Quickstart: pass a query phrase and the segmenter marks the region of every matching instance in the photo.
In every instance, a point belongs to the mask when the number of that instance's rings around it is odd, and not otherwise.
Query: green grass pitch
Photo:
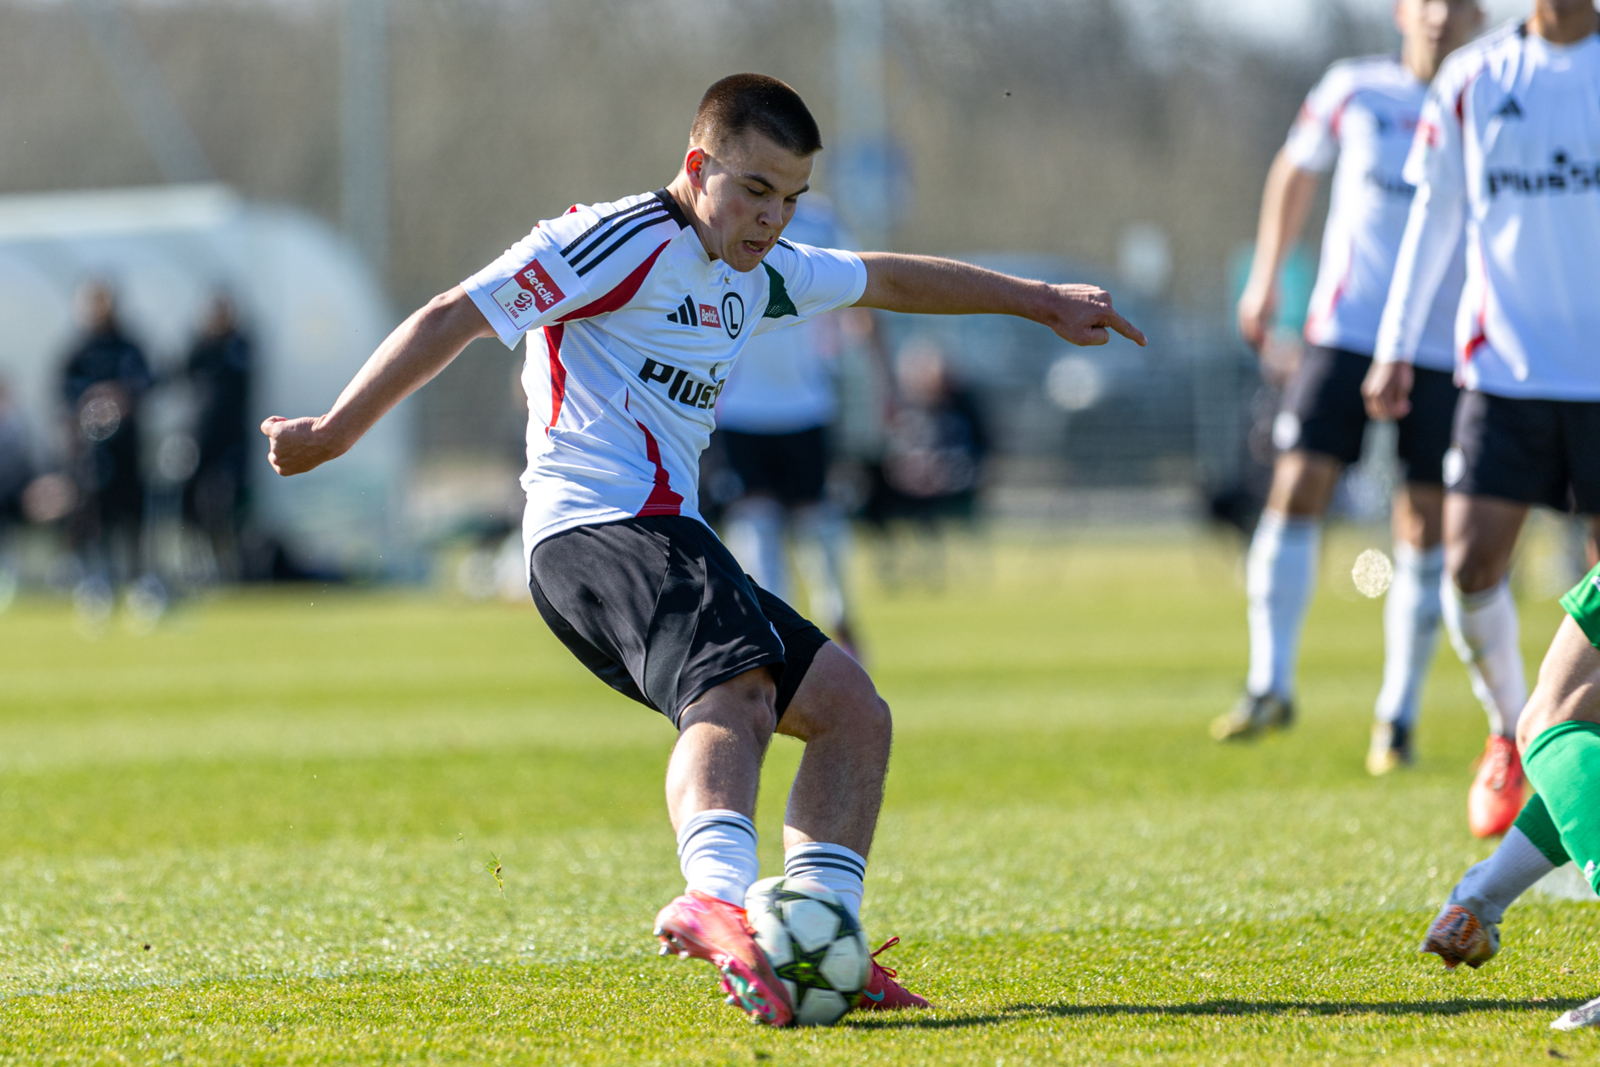
[[[79,636],[65,606],[25,601],[0,620],[0,1062],[129,1064],[548,1063],[602,1064],[1517,1063],[1600,1056],[1600,1035],[1549,1033],[1556,1012],[1600,992],[1592,909],[1530,898],[1508,916],[1506,951],[1481,972],[1450,974],[1414,953],[1422,928],[1459,872],[1490,850],[1465,832],[1464,795],[1484,726],[1461,669],[1442,651],[1428,695],[1415,770],[1373,781],[1361,767],[1379,665],[1381,602],[1335,596],[1352,551],[1334,550],[1306,632],[1300,727],[1257,745],[1223,749],[1206,739],[1206,722],[1232,702],[1245,665],[1243,600],[1232,555],[1204,544],[1103,542],[1001,545],[986,564],[967,554],[949,592],[885,596],[867,587],[862,611],[875,676],[897,715],[896,750],[864,915],[872,938],[904,937],[888,961],[938,1006],[932,1013],[852,1017],[833,1031],[760,1031],[721,1003],[708,965],[657,959],[649,929],[655,910],[681,888],[660,790],[672,734],[662,719],[606,691],[564,653],[530,608],[412,594],[306,590],[230,596],[176,613],[153,635]],[[775,741],[759,818],[765,870],[778,870],[782,791],[799,746]],[[1548,598],[1524,603],[1524,643],[1534,666],[1560,615]]]

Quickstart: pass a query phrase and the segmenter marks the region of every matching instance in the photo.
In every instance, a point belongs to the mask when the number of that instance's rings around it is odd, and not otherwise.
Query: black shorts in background
[[[721,432],[729,465],[738,476],[746,494],[765,494],[775,498],[786,507],[815,503],[823,498],[828,466],[828,453],[825,427],[816,427],[792,433],[756,434],[725,430]]]
[[[1600,515],[1600,402],[1510,398],[1467,390],[1458,407],[1446,485],[1451,493],[1494,497],[1525,504],[1540,504],[1585,515]]]
[[[787,604],[754,584],[711,530],[699,521],[681,516],[650,516],[576,528],[548,537],[532,550],[530,589],[538,609],[554,633],[583,664],[614,689],[665,714],[676,726],[684,709],[711,688],[763,665],[772,670],[777,687],[776,711],[781,718],[827,636]]]
[[[1285,393],[1282,408],[1273,426],[1273,441],[1280,451],[1300,450],[1326,455],[1348,465],[1359,460],[1368,417],[1360,390],[1372,358],[1352,351],[1315,346],[1307,350]],[[1450,373],[1416,366],[1409,413],[1398,421],[1398,452],[1406,481],[1437,484],[1443,482],[1442,463],[1449,446],[1458,392]]]

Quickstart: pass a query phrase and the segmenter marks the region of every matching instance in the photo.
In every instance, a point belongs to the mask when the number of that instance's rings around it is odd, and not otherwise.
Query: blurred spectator
[[[910,563],[913,577],[935,586],[943,581],[942,531],[950,520],[969,523],[975,518],[978,494],[984,480],[984,464],[990,450],[990,437],[975,396],[954,377],[945,354],[933,340],[923,339],[908,344],[895,363],[899,402],[890,422],[882,468],[882,480],[870,509],[885,525],[896,519],[910,522],[921,549],[914,542],[909,553],[896,552],[891,544],[881,561],[885,584],[898,585]]]
[[[12,402],[8,387],[0,380],[0,612],[9,606],[17,588],[17,565],[14,533],[24,518],[23,494],[33,478],[34,468],[28,432],[24,421]]]
[[[196,395],[197,409],[194,432],[193,475],[185,482],[182,513],[208,537],[220,576],[226,580],[239,578],[239,531],[246,519],[248,462],[255,435],[250,416],[253,351],[251,340],[240,328],[231,298],[221,294],[214,298],[203,328],[186,361],[185,374]]]
[[[138,415],[140,402],[153,383],[143,352],[123,331],[117,319],[114,295],[106,285],[97,282],[86,285],[78,295],[78,310],[86,333],[67,356],[62,379],[62,395],[68,409],[71,468],[77,491],[77,506],[70,522],[70,540],[83,568],[84,578],[76,594],[81,612],[95,616],[109,614],[113,586],[127,583],[142,569],[141,542],[145,495],[141,463]]]

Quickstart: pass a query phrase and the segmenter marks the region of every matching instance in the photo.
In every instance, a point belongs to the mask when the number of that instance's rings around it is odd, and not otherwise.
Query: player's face
[[[691,150],[686,166],[698,194],[697,213],[708,252],[741,273],[755,269],[780,236],[795,212],[798,197],[808,189],[813,163],[812,156],[798,156],[753,130],[720,146],[715,157],[698,148]]]
[[[1396,24],[1405,40],[1408,51],[1425,58],[1434,70],[1449,53],[1464,44],[1475,34],[1482,24],[1483,12],[1477,0],[1398,0],[1395,13]]]

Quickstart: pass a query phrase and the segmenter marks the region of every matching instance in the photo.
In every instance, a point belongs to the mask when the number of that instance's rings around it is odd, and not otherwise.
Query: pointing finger
[[[1143,332],[1129,322],[1113,309],[1107,309],[1107,325],[1125,337],[1142,346],[1147,346],[1147,339]]]

